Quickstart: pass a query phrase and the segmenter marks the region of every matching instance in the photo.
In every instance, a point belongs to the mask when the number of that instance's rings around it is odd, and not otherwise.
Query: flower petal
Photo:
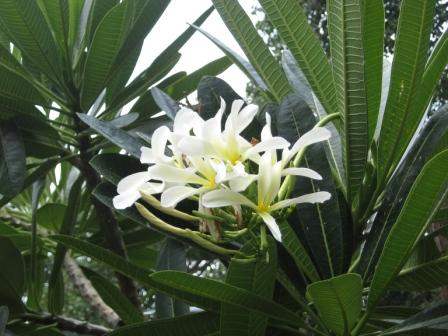
[[[278,149],[282,149],[288,147],[290,144],[287,140],[281,137],[273,137],[266,140],[260,142],[246,151],[244,154],[244,158],[248,158],[254,154],[257,153],[269,151],[273,151]]]
[[[197,183],[201,184],[205,181],[194,173],[196,172],[191,169],[180,168],[174,167],[170,165],[164,164],[160,164],[149,167],[148,171],[152,179],[160,180],[165,182],[182,183]]]
[[[166,184],[163,182],[146,182],[140,189],[139,187],[139,191],[143,191],[147,194],[157,194],[162,192],[165,188]]]
[[[249,175],[249,174],[245,176],[238,176],[233,178],[229,180],[229,185],[231,190],[237,192],[242,192],[246,190],[251,183],[252,183],[256,180],[257,176],[258,175]]]
[[[321,192],[317,192],[304,195],[295,198],[289,199],[284,200],[276,203],[270,207],[272,211],[291,206],[291,205],[303,203],[310,203],[312,204],[317,203],[321,203],[325,202],[331,198],[331,194],[327,192],[323,191],[319,191]]]
[[[204,194],[202,198],[203,205],[210,208],[214,208],[228,206],[241,205],[245,205],[254,208],[257,206],[254,203],[244,196],[236,192],[228,190],[214,190]]]
[[[291,160],[293,156],[301,150],[312,144],[323,141],[328,140],[331,136],[331,132],[327,129],[323,127],[316,127],[306,133],[296,141],[289,153],[288,158],[286,158],[287,162],[283,163],[285,164]]]
[[[273,137],[272,135],[271,126],[271,117],[269,113],[266,113],[266,124],[263,128],[261,132],[261,140],[264,141],[265,141]]]
[[[275,239],[280,242],[282,242],[282,237],[280,229],[277,223],[276,222],[275,218],[268,213],[266,212],[260,212],[258,213],[263,220]]]
[[[147,171],[143,171],[145,172],[140,172],[127,176],[121,180],[119,182],[117,186],[117,193],[122,194],[132,191],[138,191],[138,189],[151,179],[151,174]]]
[[[251,104],[246,106],[240,111],[238,115],[237,124],[235,125],[236,129],[236,131],[238,134],[248,127],[255,117],[258,111],[258,106],[254,105],[255,104]]]
[[[174,207],[181,201],[185,199],[201,192],[203,188],[195,188],[184,186],[175,186],[170,188],[169,188],[164,191],[161,196],[161,205],[164,207]]]
[[[213,153],[213,148],[209,142],[195,136],[184,136],[178,141],[177,146],[178,150],[183,153],[187,155],[196,156],[211,156]]]
[[[320,174],[313,170],[308,168],[304,168],[300,167],[301,168],[287,168],[282,171],[282,175],[284,176],[289,175],[301,176],[306,177],[317,180],[322,180],[322,176]]]
[[[125,209],[131,206],[140,198],[140,194],[138,190],[133,190],[128,192],[121,194],[118,195],[113,198],[113,207],[120,210]]]
[[[225,125],[225,132],[234,134],[236,130],[236,128],[238,124],[238,113],[239,115],[241,109],[244,104],[244,100],[239,99],[233,101],[230,114],[227,118]]]

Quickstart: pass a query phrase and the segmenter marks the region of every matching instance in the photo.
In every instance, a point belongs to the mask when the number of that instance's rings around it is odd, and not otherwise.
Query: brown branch
[[[120,321],[119,317],[101,298],[96,290],[91,283],[86,277],[78,265],[76,261],[67,254],[64,261],[64,267],[69,278],[72,283],[86,303],[90,305],[93,310],[104,320],[106,321],[109,326],[113,327],[117,326]]]
[[[123,239],[121,230],[112,210],[92,196],[92,201],[100,223],[100,228],[105,238],[106,243],[109,249],[123,258],[127,259],[127,255]],[[87,186],[91,191],[100,183],[101,179],[97,172],[90,166],[89,162],[92,158],[92,154],[88,152],[90,145],[90,139],[88,134],[81,134],[86,128],[79,118],[75,116],[75,123],[78,134],[78,138],[80,154],[80,159],[77,164],[86,179]],[[115,272],[121,292],[140,310],[140,304],[138,298],[138,292],[135,283],[129,278],[117,272]]]
[[[46,325],[50,325],[55,324],[60,330],[69,331],[85,335],[102,336],[107,334],[111,330],[103,326],[92,324],[87,322],[74,319],[62,316],[55,316],[47,314],[40,315],[30,314],[24,314],[19,317],[23,320],[39,324]]]

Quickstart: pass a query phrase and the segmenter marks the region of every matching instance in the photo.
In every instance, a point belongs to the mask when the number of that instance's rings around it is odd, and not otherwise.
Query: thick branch
[[[75,260],[68,255],[66,255],[64,262],[64,267],[68,276],[70,280],[78,291],[81,296],[102,319],[106,321],[109,326],[114,327],[119,323],[120,319],[118,315],[104,302],[90,282],[85,276],[81,269],[78,265]]]
[[[92,202],[100,222],[100,227],[109,249],[118,255],[127,259],[127,255],[121,231],[117,221],[112,211],[106,206],[92,196]],[[100,177],[94,169],[90,166],[89,162],[92,156],[88,151],[90,147],[90,140],[88,134],[83,134],[78,137],[80,155],[79,168],[86,179],[87,187],[92,191],[101,181]],[[138,308],[140,308],[140,304],[138,298],[137,288],[131,279],[117,272],[116,275],[121,292]],[[75,121],[76,127],[79,135],[86,128],[76,116]]]
[[[24,314],[20,317],[24,320],[44,325],[48,325],[55,324],[60,330],[69,331],[81,334],[86,335],[102,336],[107,334],[110,330],[102,326],[89,323],[62,316],[55,316],[47,314],[43,315],[28,314]]]

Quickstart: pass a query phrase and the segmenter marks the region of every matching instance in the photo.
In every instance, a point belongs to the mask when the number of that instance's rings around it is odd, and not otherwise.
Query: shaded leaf
[[[0,122],[0,191],[0,195],[3,198],[13,197],[21,191],[24,184],[26,173],[26,156],[23,142],[16,125],[12,122]]]
[[[140,148],[145,145],[141,140],[132,136],[128,133],[114,126],[107,122],[101,121],[91,116],[85,114],[77,113],[78,117],[85,123],[100,134],[119,147],[125,150],[135,157],[140,159]]]
[[[144,336],[148,335],[161,336],[199,336],[208,335],[219,329],[219,323],[218,316],[212,313],[206,312],[202,312],[200,313],[190,314],[175,318],[150,321],[120,328],[109,334],[111,336]]]
[[[328,328],[340,336],[348,335],[355,325],[361,312],[362,304],[362,278],[357,274],[349,273],[333,278],[313,283],[307,287],[307,293],[311,298],[323,321]]]
[[[413,184],[399,215],[388,236],[377,265],[374,274],[369,295],[368,308],[370,310],[376,305],[381,296],[391,283],[409,256],[412,249],[415,244],[425,231],[443,200],[448,193],[448,150],[445,150],[434,157],[425,165]]]
[[[12,314],[24,311],[23,305],[21,299],[25,289],[24,261],[20,252],[8,237],[0,236],[0,301],[8,306]]]

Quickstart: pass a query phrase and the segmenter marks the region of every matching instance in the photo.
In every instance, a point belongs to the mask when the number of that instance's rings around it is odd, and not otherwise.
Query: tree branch
[[[111,251],[124,258],[127,259],[127,255],[120,227],[112,211],[108,207],[92,196],[92,203],[98,216],[101,230],[105,237],[106,243]],[[91,191],[100,183],[101,179],[95,170],[90,166],[89,162],[93,155],[89,152],[90,144],[89,134],[80,134],[87,128],[75,114],[74,119],[78,136],[79,147],[80,153],[79,168],[86,179],[87,186]],[[117,272],[115,272],[121,292],[140,310],[140,304],[138,298],[137,288],[131,279]]]
[[[98,313],[101,318],[106,321],[109,326],[113,327],[117,326],[120,321],[119,317],[101,298],[96,290],[91,283],[85,276],[81,269],[78,265],[76,261],[67,254],[64,261],[64,267],[69,278],[72,283],[86,303],[90,305],[93,310]]]
[[[56,324],[56,325],[60,330],[69,331],[85,335],[102,336],[107,334],[111,330],[102,326],[93,324],[62,316],[55,316],[47,314],[40,315],[32,314],[24,314],[19,317],[23,320],[39,324],[46,325]]]

